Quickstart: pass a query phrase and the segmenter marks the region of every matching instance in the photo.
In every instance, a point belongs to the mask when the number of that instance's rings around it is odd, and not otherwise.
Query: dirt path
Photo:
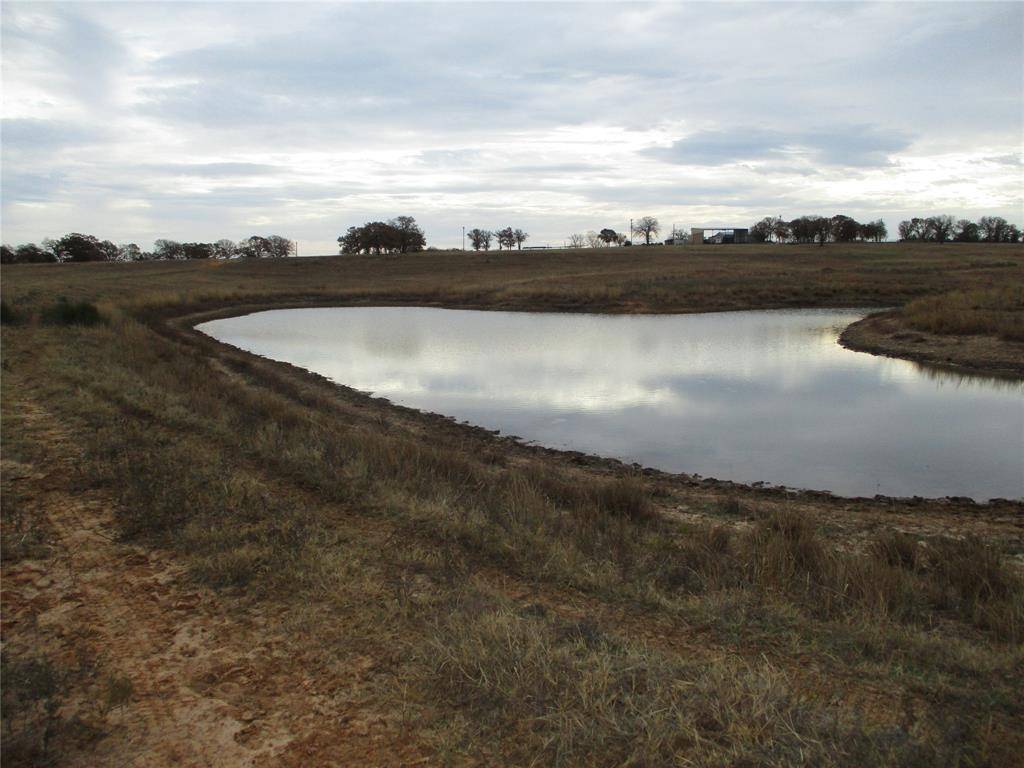
[[[66,431],[38,405],[21,401],[15,408],[31,440],[49,447],[44,467],[4,460],[4,482],[42,516],[48,554],[2,564],[3,648],[9,658],[46,658],[65,680],[48,757],[66,766],[220,766],[346,764],[410,765],[423,761],[423,753],[396,733],[397,724],[359,703],[359,689],[373,672],[372,659],[358,660],[347,669],[310,671],[307,660],[290,645],[282,616],[265,607],[246,609],[195,584],[170,553],[123,544],[115,540],[111,500],[103,490],[75,490],[77,455]]]

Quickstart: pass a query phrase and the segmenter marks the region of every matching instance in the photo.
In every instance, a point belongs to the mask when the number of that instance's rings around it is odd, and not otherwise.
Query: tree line
[[[91,234],[71,233],[57,239],[44,239],[40,245],[32,243],[11,247],[7,245],[0,246],[0,263],[49,263],[115,261],[129,262],[165,260],[252,258],[280,258],[295,254],[295,242],[278,235],[262,236],[255,235],[237,242],[229,239],[220,239],[213,243],[192,242],[183,243],[167,239],[156,239],[152,251],[144,251],[135,243],[115,244],[109,240],[100,240]]]
[[[805,215],[790,220],[769,216],[753,224],[748,230],[751,241],[824,245],[828,242],[882,242],[888,238],[888,229],[881,219],[862,223],[842,213],[831,216]],[[921,241],[998,242],[1013,243],[1022,241],[1022,234],[1018,227],[997,216],[984,216],[977,223],[964,219],[956,221],[950,216],[934,216],[927,218],[915,218],[899,223],[899,237],[901,241]],[[612,244],[632,245],[626,236],[611,229],[569,235],[568,246],[574,248],[607,246]],[[632,222],[632,235],[650,245],[661,229],[657,218],[646,216]],[[685,228],[675,227],[667,243],[689,242],[690,238]]]
[[[827,242],[847,242],[862,241],[881,242],[887,238],[888,232],[885,223],[880,219],[874,221],[862,223],[846,215],[838,214],[830,217],[815,215],[804,215],[788,221],[780,217],[766,217],[749,227],[749,237],[753,242],[804,243],[802,244],[816,243],[823,245]]]
[[[499,250],[510,250],[514,247],[521,250],[523,243],[529,238],[529,234],[522,229],[508,227],[494,231],[477,228],[465,232],[474,251],[490,250],[492,240],[496,240]]]
[[[788,242],[811,243],[867,241],[880,242],[887,238],[888,233],[883,220],[861,223],[845,215],[836,215],[831,217],[803,216],[788,222],[778,217],[765,217],[750,228],[750,238],[756,242]],[[901,221],[897,228],[899,241],[1016,243],[1021,241],[1022,234],[1018,227],[997,216],[983,216],[976,223],[966,219],[956,220],[950,215],[938,215],[925,218],[917,218]]]
[[[589,231],[585,233],[576,233],[569,235],[568,240],[569,247],[576,248],[589,247],[593,248],[617,245],[625,245],[630,243],[626,235],[618,232],[610,228],[604,228],[599,231]]]
[[[629,234],[618,232],[611,228],[603,228],[599,231],[589,231],[585,233],[575,233],[568,236],[568,247],[577,248],[588,247],[595,248],[615,245],[622,246],[629,246],[633,244],[629,238]],[[657,218],[650,216],[644,216],[631,222],[631,233],[633,237],[643,238],[646,245],[651,245],[652,239],[657,237],[660,230],[660,225]],[[675,231],[672,236],[678,236]]]
[[[900,241],[926,241],[943,243],[947,241],[966,242],[1015,243],[1021,241],[1022,233],[1018,227],[997,216],[983,216],[976,222],[966,219],[955,220],[950,215],[940,215],[926,218],[913,218],[899,222],[898,231]]]

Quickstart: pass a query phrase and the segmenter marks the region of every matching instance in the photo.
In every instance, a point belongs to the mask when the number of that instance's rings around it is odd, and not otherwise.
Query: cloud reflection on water
[[[847,351],[836,344],[837,331],[865,313],[857,310],[808,310],[664,316],[560,315],[389,307],[278,310],[205,323],[201,329],[235,346],[314,370],[342,384],[418,408],[442,413],[551,446],[591,452],[666,469],[749,482],[757,481],[830,490],[845,495],[967,495],[979,498],[1024,496],[1024,387],[1017,383],[945,373],[906,362]]]

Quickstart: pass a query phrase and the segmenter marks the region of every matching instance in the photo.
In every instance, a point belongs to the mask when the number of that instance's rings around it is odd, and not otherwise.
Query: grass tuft
[[[615,516],[620,516],[634,522],[648,522],[658,517],[643,480],[635,476],[626,476],[611,480],[601,485],[597,485],[593,490],[594,501],[598,509]]]
[[[921,564],[921,556],[922,552],[918,542],[915,538],[899,531],[885,533],[877,537],[869,546],[870,553],[875,557],[888,565],[913,571],[918,570]]]

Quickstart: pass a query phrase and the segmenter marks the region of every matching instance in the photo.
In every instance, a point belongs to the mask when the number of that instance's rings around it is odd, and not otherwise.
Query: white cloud
[[[8,2],[2,6],[4,93],[2,208],[4,239],[16,243],[83,229],[113,240],[242,238],[256,226],[300,239],[303,253],[334,252],[336,236],[351,224],[405,213],[418,217],[433,245],[458,245],[462,226],[523,226],[534,243],[560,242],[572,231],[622,226],[631,217],[652,213],[667,222],[747,224],[765,214],[840,213],[895,221],[906,215],[994,213],[1019,221],[1022,207],[1021,136],[1024,7],[1018,4],[562,4],[89,4],[58,5]]]

